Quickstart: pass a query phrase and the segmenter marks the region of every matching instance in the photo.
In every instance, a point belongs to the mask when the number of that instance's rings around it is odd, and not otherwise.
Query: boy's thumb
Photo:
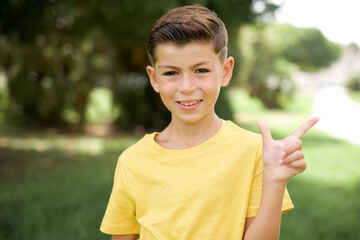
[[[271,133],[269,129],[266,124],[260,121],[259,121],[256,123],[259,129],[262,136],[263,142],[264,145],[273,140],[272,135],[271,137]]]

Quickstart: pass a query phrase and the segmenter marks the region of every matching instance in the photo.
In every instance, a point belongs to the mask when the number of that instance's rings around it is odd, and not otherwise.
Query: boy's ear
[[[149,65],[149,66],[146,67],[146,70],[150,80],[150,82],[152,86],[155,91],[155,92],[159,93],[159,89],[158,84],[156,77],[155,71],[154,67],[153,67]]]
[[[226,87],[229,83],[231,79],[233,71],[234,63],[234,59],[233,57],[229,57],[225,60],[223,68],[223,78],[221,84],[222,87]]]

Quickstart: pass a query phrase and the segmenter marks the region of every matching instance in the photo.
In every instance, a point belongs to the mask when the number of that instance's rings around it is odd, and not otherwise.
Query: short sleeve
[[[263,155],[262,148],[263,150],[261,136],[259,136],[259,142],[256,153],[255,165],[254,170],[252,183],[251,185],[249,201],[248,205],[247,216],[245,217],[255,217],[257,213],[260,204],[262,189],[262,184],[263,162]],[[294,208],[294,206],[292,202],[288,192],[287,189],[285,189],[282,206],[282,213],[284,213]]]
[[[140,225],[136,219],[136,209],[134,200],[131,196],[129,189],[125,170],[119,158],[116,168],[114,176],[114,182],[113,187],[108,204],[107,208],[100,227],[100,231],[104,233],[113,235],[128,234],[139,234],[140,230]]]

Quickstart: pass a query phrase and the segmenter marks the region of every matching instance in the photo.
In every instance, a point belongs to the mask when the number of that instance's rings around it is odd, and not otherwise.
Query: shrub
[[[360,91],[360,73],[356,73],[358,74],[354,74],[347,79],[346,83],[346,87],[351,90],[358,91]]]

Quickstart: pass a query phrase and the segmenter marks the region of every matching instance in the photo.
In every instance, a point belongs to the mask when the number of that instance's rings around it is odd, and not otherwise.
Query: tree
[[[159,100],[157,94],[152,91],[148,81],[142,82],[135,89],[132,82],[145,78],[145,67],[148,63],[145,47],[146,38],[152,23],[169,9],[186,4],[193,4],[193,1],[181,0],[160,0],[156,1],[130,0],[85,1],[67,0],[59,1],[53,0],[9,1],[0,1],[0,42],[5,43],[0,46],[0,64],[5,70],[8,80],[10,98],[9,113],[15,119],[42,125],[51,125],[71,122],[81,126],[86,122],[85,113],[90,93],[93,88],[100,85],[110,87],[114,92],[114,102],[120,108],[122,113],[116,121],[123,128],[130,129],[140,124],[146,127],[163,128],[169,116]],[[230,40],[230,49],[236,49],[236,39],[239,26],[254,19],[255,15],[251,10],[252,0],[225,0],[220,2],[216,0],[197,1],[217,12],[229,29]],[[232,118],[225,91],[219,101],[219,109],[223,110],[223,118]],[[144,111],[145,105],[151,112]],[[264,0],[264,4],[271,5]],[[235,50],[230,54],[236,54]]]
[[[11,118],[28,124],[51,125],[65,123],[63,115],[66,108],[76,112],[77,123],[81,125],[86,121],[84,116],[89,94],[94,85],[101,80],[104,75],[113,68],[112,63],[113,54],[108,39],[103,37],[102,29],[95,27],[85,29],[85,23],[89,23],[88,16],[85,9],[76,5],[76,1],[69,1],[58,3],[51,1],[2,1],[1,6],[1,14],[0,29],[5,43],[0,60],[6,71],[8,80],[10,99]]]
[[[328,66],[340,56],[341,50],[338,45],[327,40],[318,29],[311,28],[307,29],[296,28],[287,24],[282,25],[272,24],[264,25],[244,25],[240,31],[239,46],[241,53],[241,66],[238,83],[249,91],[251,96],[259,98],[265,107],[272,108],[282,108],[295,90],[295,86],[291,78],[293,72],[297,69],[308,71],[315,71]]]

